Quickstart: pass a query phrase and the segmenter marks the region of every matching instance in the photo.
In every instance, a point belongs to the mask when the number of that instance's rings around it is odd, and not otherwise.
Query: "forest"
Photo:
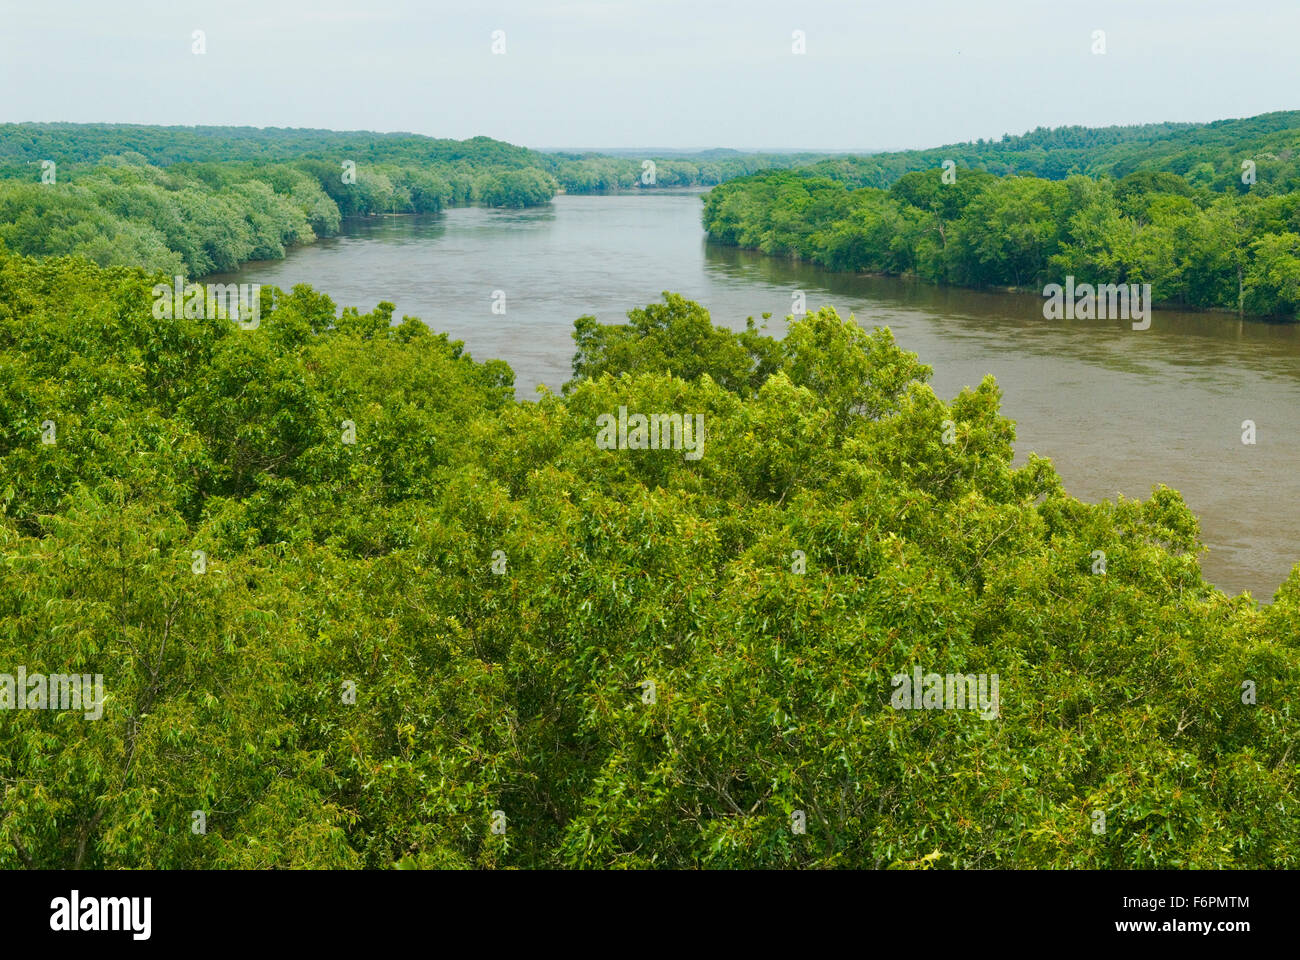
[[[1048,459],[1012,466],[1015,431],[991,377],[946,403],[931,390],[925,360],[826,307],[793,320],[779,339],[753,320],[740,332],[714,325],[706,307],[669,292],[615,324],[577,319],[572,381],[530,404],[514,400],[512,372],[382,302],[364,314],[306,286],[262,289],[261,324],[248,330],[224,317],[154,319],[151,291],[167,274],[73,257],[31,258],[0,249],[0,664],[26,663],[28,672],[103,674],[102,718],[55,710],[0,710],[0,868],[930,867],[1295,868],[1300,862],[1295,800],[1300,678],[1300,566],[1266,607],[1221,593],[1201,577],[1198,522],[1174,490],[1090,505],[1069,496]],[[696,461],[671,450],[598,450],[595,423],[620,408],[702,414],[708,440]],[[1000,714],[892,709],[891,679],[917,670],[998,676]]]
[[[711,240],[842,270],[913,276],[935,283],[1036,289],[1071,275],[1088,282],[1150,283],[1157,303],[1296,319],[1300,298],[1300,112],[1205,125],[1038,131],[1022,138],[897,155],[824,161],[793,170],[760,173],[718,186],[706,196],[704,222]]]
[[[1040,177],[1059,181],[1073,174],[1121,178],[1140,169],[1176,173],[1196,183],[1220,190],[1240,188],[1241,161],[1250,158],[1258,167],[1259,192],[1269,193],[1272,188],[1294,189],[1300,171],[1294,151],[1300,111],[1281,111],[1245,118],[1220,120],[1207,123],[1158,123],[1126,126],[1038,128],[1021,135],[1004,134],[1001,138],[950,144],[934,148],[827,157],[807,164],[810,173],[860,186],[887,187],[905,173],[939,168],[946,161],[996,174]]]
[[[348,170],[342,164],[321,160],[264,163],[182,163],[160,168],[130,154],[111,157],[92,165],[56,168],[54,185],[26,179],[0,180],[0,237],[13,251],[42,256],[80,255],[102,265],[134,265],[197,276],[233,270],[246,261],[282,258],[289,247],[337,234],[343,217],[398,213],[435,213],[451,204],[476,202],[491,206],[522,207],[549,201],[556,191],[553,178],[534,168],[494,170],[445,170],[377,164]]]

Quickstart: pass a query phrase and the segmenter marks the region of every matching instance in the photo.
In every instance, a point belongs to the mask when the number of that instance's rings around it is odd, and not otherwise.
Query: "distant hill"
[[[805,165],[826,157],[827,153],[749,154],[725,148],[699,151],[619,151],[610,153],[538,151],[482,136],[462,140],[440,139],[417,134],[285,128],[157,126],[119,124],[24,123],[0,125],[0,179],[31,177],[40,161],[53,160],[60,165],[98,163],[105,158],[126,155],[158,167],[191,163],[259,163],[351,160],[358,163],[397,165],[406,168],[451,166],[472,172],[532,169],[551,175],[566,192],[581,193],[673,186],[710,186],[761,170]],[[644,166],[648,159],[656,164],[652,177]]]
[[[0,125],[0,160],[33,162],[51,158],[63,162],[96,162],[104,157],[129,152],[138,153],[154,165],[163,166],[179,162],[278,161],[348,154],[351,160],[374,162],[475,162],[503,166],[539,166],[539,153],[486,137],[476,137],[461,141],[407,133],[343,132],[315,129],[208,126],[154,126],[125,124],[22,123]]]
[[[1274,163],[1268,155],[1286,162],[1300,145],[1300,111],[1287,111],[1204,123],[1157,123],[1131,126],[1039,128],[1019,136],[1004,135],[1000,140],[980,140],[919,150],[835,157],[804,167],[807,173],[844,181],[857,186],[887,187],[907,172],[940,167],[945,160],[953,160],[957,166],[982,169],[998,175],[1021,174],[1060,180],[1072,174],[1111,175],[1120,178],[1138,170],[1164,170],[1194,179],[1198,168],[1209,164],[1217,175],[1229,167],[1239,173],[1242,159]]]

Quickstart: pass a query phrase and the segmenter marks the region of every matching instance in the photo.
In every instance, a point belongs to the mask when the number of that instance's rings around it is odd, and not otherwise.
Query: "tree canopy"
[[[1119,179],[1074,174],[1061,181],[1029,176],[994,176],[983,170],[937,169],[905,173],[888,188],[858,187],[802,170],[770,172],[728,182],[711,190],[705,199],[703,219],[711,240],[823,265],[831,269],[915,276],[941,284],[1035,288],[1073,276],[1087,283],[1149,284],[1156,303],[1199,308],[1218,308],[1296,319],[1300,304],[1300,192],[1220,192],[1167,172],[1139,171]]]

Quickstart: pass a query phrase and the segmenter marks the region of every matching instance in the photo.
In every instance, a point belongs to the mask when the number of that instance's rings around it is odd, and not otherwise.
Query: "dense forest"
[[[1295,153],[1300,111],[1289,111],[1202,123],[1163,123],[1095,128],[1076,126],[1037,129],[1020,136],[1005,134],[1000,139],[951,144],[935,148],[831,157],[808,164],[809,174],[841,180],[855,186],[887,187],[905,173],[939,168],[946,161],[996,174],[1062,179],[1074,174],[1120,178],[1139,170],[1172,172],[1188,178],[1192,183],[1220,190],[1240,189],[1241,161],[1250,158],[1256,165],[1259,192],[1294,189],[1300,182],[1300,159]]]
[[[436,168],[448,179],[484,170],[538,169],[554,176],[567,192],[579,193],[605,190],[708,185],[775,166],[789,166],[824,159],[825,153],[765,154],[719,149],[690,153],[605,155],[592,152],[540,152],[480,136],[461,141],[410,134],[251,127],[171,127],[118,124],[25,123],[0,125],[0,175],[30,177],[33,165],[49,158],[64,162],[92,163],[123,153],[138,154],[153,165],[242,161],[262,164],[308,158],[414,168]],[[647,177],[646,160],[655,163],[655,177]]]
[[[167,274],[0,252],[0,663],[105,677],[102,720],[58,710],[0,710],[0,867],[1296,867],[1300,862],[1296,775],[1300,677],[1300,567],[1266,608],[1224,596],[1200,576],[1198,524],[1175,491],[1093,505],[1069,497],[1048,460],[1012,467],[1013,430],[991,379],[945,403],[932,392],[923,360],[828,308],[793,320],[783,337],[715,328],[705,307],[670,294],[616,324],[578,319],[572,382],[534,403],[515,402],[509,366],[472,360],[461,346],[383,303],[363,314],[307,287],[262,290],[261,324],[153,316],[151,288]],[[1000,715],[892,709],[890,678],[916,670],[999,676]],[[622,408],[702,415],[707,431],[699,460],[668,449],[599,449],[596,423]]]
[[[1203,125],[1041,131],[1002,142],[866,158],[836,159],[788,171],[761,173],[714,188],[706,199],[704,222],[712,240],[820,264],[831,269],[917,276],[933,282],[975,286],[1042,287],[1071,275],[1090,283],[1150,283],[1157,303],[1296,318],[1300,298],[1300,112]]]
[[[557,184],[547,173],[532,168],[454,172],[381,164],[350,169],[321,159],[259,164],[236,162],[153,166],[138,155],[117,155],[92,165],[57,168],[54,185],[23,179],[0,180],[0,238],[14,251],[40,256],[81,255],[103,265],[134,265],[196,276],[231,270],[249,260],[282,258],[288,247],[338,233],[342,217],[395,213],[434,213],[453,203],[480,203],[491,206],[522,207],[550,201]]]
[[[713,184],[774,166],[787,166],[817,157],[746,155],[723,151],[657,160],[587,154],[544,154],[481,137],[459,142],[412,135],[221,127],[155,127],[109,124],[0,124],[0,237],[12,251],[36,256],[82,255],[102,265],[136,265],[194,276],[229,271],[250,260],[282,258],[288,247],[337,233],[342,218],[393,213],[435,213],[448,206],[474,204],[498,207],[525,207],[548,203],[560,189],[573,193]]]

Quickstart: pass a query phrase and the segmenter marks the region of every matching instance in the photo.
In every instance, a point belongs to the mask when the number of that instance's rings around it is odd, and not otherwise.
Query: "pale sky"
[[[1300,4],[1293,0],[838,0],[463,0],[457,2],[398,0],[62,0],[0,0],[0,120],[313,127],[413,132],[456,139],[482,134],[529,147],[634,147],[846,150],[926,147],[1048,126],[1212,120],[1300,107]],[[1105,55],[1092,54],[1094,30],[1105,30]],[[492,54],[492,33],[505,31],[505,55]],[[194,30],[206,33],[206,54],[192,53]],[[792,53],[795,30],[804,31],[806,54]]]

